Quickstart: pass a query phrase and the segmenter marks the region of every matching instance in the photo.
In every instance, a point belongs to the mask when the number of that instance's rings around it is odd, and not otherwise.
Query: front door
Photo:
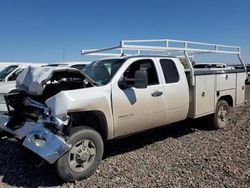
[[[112,87],[112,99],[114,119],[115,133],[115,137],[133,133],[152,128],[156,126],[162,125],[164,123],[165,115],[164,90],[163,86],[159,84],[159,81],[156,69],[153,60],[149,59],[141,59],[130,64],[124,73],[122,77],[127,78],[134,78],[135,72],[137,70],[146,70],[148,74],[148,87],[138,89],[133,86],[133,82],[130,83],[131,85],[128,89],[123,89],[118,86],[118,82],[113,82]]]

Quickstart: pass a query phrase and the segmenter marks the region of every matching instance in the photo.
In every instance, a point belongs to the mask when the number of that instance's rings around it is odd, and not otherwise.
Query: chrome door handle
[[[162,95],[164,93],[160,91],[156,91],[152,93],[151,94],[152,97],[157,97]]]

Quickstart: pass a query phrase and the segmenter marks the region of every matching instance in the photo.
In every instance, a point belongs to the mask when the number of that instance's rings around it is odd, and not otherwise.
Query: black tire
[[[100,163],[102,159],[104,147],[102,138],[98,132],[91,128],[84,126],[80,126],[82,127],[74,127],[71,129],[69,138],[66,142],[72,145],[71,149],[60,158],[57,160],[56,165],[56,169],[60,178],[65,181],[68,182],[73,182],[76,180],[81,180],[86,178],[92,175],[97,168]],[[73,171],[73,168],[71,164],[70,166],[72,155],[73,155],[73,159],[76,158],[74,153],[71,153],[74,147],[80,147],[75,145],[81,142],[85,142],[85,140],[91,141],[89,142],[93,145],[96,151],[96,152],[95,156],[93,156],[91,164],[88,163],[90,166],[85,169],[81,170],[82,167],[79,167],[80,171],[75,171],[76,167]],[[81,148],[84,147],[82,145]],[[76,161],[78,160],[73,160]]]
[[[210,117],[212,117],[213,127],[216,129],[221,129],[226,127],[228,123],[228,117],[230,109],[228,104],[225,100],[221,100],[217,102],[215,113]]]

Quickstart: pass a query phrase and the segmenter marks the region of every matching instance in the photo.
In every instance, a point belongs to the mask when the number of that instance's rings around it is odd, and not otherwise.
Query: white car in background
[[[11,62],[0,62],[0,71],[2,71],[2,70],[10,65],[13,65],[15,63]]]
[[[16,81],[10,81],[8,82],[1,82],[0,85],[0,114],[7,112],[7,107],[5,101],[4,95],[7,93],[8,93],[12,90],[16,88]]]
[[[4,96],[7,93],[16,88],[16,79],[21,72],[26,68],[32,64],[29,64],[30,63],[27,63],[23,64],[12,64],[6,67],[2,70],[0,72],[0,113],[2,113],[7,112],[7,108],[5,103]],[[36,63],[31,65],[33,66],[41,66],[44,64],[38,64]]]
[[[21,65],[17,64],[14,64],[10,65],[4,68],[0,71],[0,82],[4,82],[11,81],[15,80],[16,78],[28,65]]]
[[[81,70],[87,65],[91,63],[92,62],[82,61],[71,61],[69,62],[58,62],[45,65],[46,66],[56,66],[63,67],[67,66],[65,67],[70,67],[75,68]]]

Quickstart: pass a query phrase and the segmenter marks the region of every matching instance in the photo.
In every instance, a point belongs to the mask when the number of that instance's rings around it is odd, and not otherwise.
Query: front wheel
[[[83,127],[73,127],[69,136],[68,143],[72,145],[71,149],[59,159],[56,163],[56,168],[59,175],[62,180],[69,182],[73,182],[76,180],[81,180],[86,178],[93,174],[97,168],[102,159],[104,147],[102,138],[98,132],[91,128],[81,126]]]
[[[224,128],[226,127],[228,123],[229,107],[228,103],[224,100],[221,100],[217,102],[215,113],[214,112],[213,117],[212,119],[214,128],[219,129]]]

